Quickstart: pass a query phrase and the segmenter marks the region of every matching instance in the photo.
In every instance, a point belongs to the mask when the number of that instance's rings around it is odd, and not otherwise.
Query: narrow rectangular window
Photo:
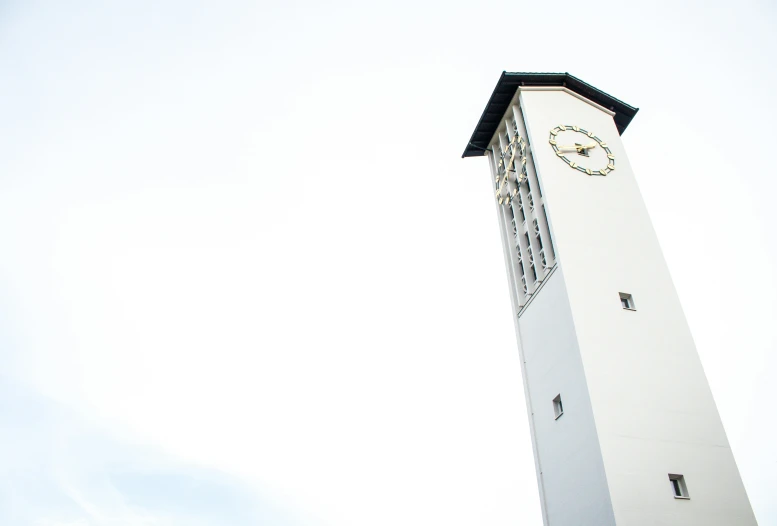
[[[506,206],[505,208],[505,212],[506,216],[510,219],[511,226],[514,232],[516,232],[516,220],[514,214],[514,212],[511,206]],[[509,200],[509,196],[508,194],[508,198]]]
[[[558,419],[563,413],[563,407],[561,399],[560,394],[553,399],[553,403],[554,413],[555,419]]]
[[[628,310],[636,310],[635,307],[633,298],[631,294],[621,292],[619,293],[621,304],[623,309]]]
[[[495,185],[495,189],[498,190],[499,188],[499,183],[500,179],[499,174],[500,170],[499,165],[498,156],[495,150],[497,145],[495,144],[492,148],[490,153],[494,168],[496,172],[494,177]]]
[[[547,225],[548,229],[548,233],[550,244],[551,250],[553,250],[553,246],[552,248],[553,243],[551,238],[550,237],[550,227],[547,216],[546,211],[544,204],[543,203],[542,209],[543,217],[545,221],[545,225]]]
[[[690,499],[684,477],[682,474],[669,474],[668,476],[671,484],[674,496],[677,499]]]
[[[676,496],[682,496],[682,490],[680,486],[679,482],[680,481],[675,478],[676,479],[670,479],[671,483],[672,483],[675,495]]]

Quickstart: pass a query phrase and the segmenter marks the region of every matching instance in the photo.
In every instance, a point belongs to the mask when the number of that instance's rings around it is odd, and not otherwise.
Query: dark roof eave
[[[639,109],[631,106],[567,73],[522,73],[502,72],[498,82],[463,153],[462,158],[483,155],[504,114],[507,110],[519,86],[563,86],[596,103],[615,112],[614,120],[619,133],[623,133]]]

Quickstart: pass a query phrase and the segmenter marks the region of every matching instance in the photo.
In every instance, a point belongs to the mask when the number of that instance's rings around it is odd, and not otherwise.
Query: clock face
[[[576,126],[568,125],[560,125],[550,130],[549,142],[557,156],[572,168],[588,175],[598,175],[605,176],[615,169],[615,158],[606,142],[592,132]]]

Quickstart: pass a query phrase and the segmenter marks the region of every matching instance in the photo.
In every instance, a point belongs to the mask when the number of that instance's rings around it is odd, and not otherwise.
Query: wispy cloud
[[[254,525],[258,524],[291,525],[295,522],[249,484],[217,471],[185,464],[142,445],[125,443],[100,431],[60,405],[0,378],[0,512],[0,524],[27,526],[166,526]]]

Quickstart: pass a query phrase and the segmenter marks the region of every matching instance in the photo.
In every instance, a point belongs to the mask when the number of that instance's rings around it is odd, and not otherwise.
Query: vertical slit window
[[[558,419],[563,413],[563,406],[560,394],[553,399],[553,403],[554,413],[555,419]]]
[[[490,153],[491,157],[494,167],[495,171],[494,178],[495,190],[498,190],[499,186],[499,174],[500,170],[499,165],[498,154],[496,153],[496,149],[497,145],[495,144],[492,148]]]
[[[521,282],[524,294],[528,292],[528,289],[527,282],[524,268],[522,260],[521,262],[520,260],[519,265],[519,266],[521,274]]]
[[[545,224],[547,227],[548,234],[551,248],[551,250],[553,245],[552,238],[550,238],[550,226],[547,217],[546,209],[544,203],[542,206],[542,213]]]
[[[670,474],[668,475],[672,488],[674,498],[679,499],[690,499],[688,492],[685,480],[683,474]]]
[[[539,224],[538,219],[535,218],[533,221],[533,225],[534,233],[536,239],[541,252],[543,251],[544,247],[542,242],[542,238],[540,234],[540,228]]]
[[[622,307],[625,310],[636,310],[633,298],[631,294],[621,292],[619,295]]]

